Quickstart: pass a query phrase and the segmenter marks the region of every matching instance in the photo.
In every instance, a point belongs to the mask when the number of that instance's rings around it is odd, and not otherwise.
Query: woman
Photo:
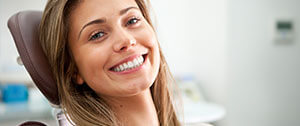
[[[161,50],[148,13],[148,3],[143,0],[49,0],[44,11],[40,27],[40,40],[44,51],[49,60],[52,69],[57,82],[61,106],[64,113],[69,116],[68,120],[78,126],[92,126],[96,125],[103,126],[180,126],[180,124],[176,115],[171,96],[170,88],[172,83],[171,75]]]

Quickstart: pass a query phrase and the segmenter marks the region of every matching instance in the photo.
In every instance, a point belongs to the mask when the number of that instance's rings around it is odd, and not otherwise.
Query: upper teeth
[[[113,68],[113,71],[118,72],[120,72],[130,69],[140,66],[144,61],[144,60],[143,56],[140,56],[136,58],[131,61],[129,61]]]

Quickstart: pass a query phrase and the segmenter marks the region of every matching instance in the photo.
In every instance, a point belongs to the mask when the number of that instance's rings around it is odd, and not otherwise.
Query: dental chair
[[[9,18],[8,22],[8,26],[10,31],[12,35],[16,46],[22,62],[26,69],[30,75],[34,83],[37,87],[48,100],[52,107],[59,108],[60,103],[58,95],[58,91],[57,86],[55,81],[47,59],[40,45],[38,32],[39,26],[42,16],[42,11],[23,11],[13,15],[13,16]],[[44,126],[46,125],[40,122],[31,121],[27,121],[19,126]],[[62,125],[60,121],[61,116],[57,113],[56,117],[58,120],[58,125]]]

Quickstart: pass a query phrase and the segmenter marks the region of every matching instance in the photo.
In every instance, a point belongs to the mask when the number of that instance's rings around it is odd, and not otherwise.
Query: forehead
[[[82,1],[78,3],[74,10],[71,11],[71,18],[81,18],[81,20],[86,20],[93,19],[101,17],[109,17],[115,15],[116,15],[120,12],[119,11],[130,6],[133,6],[138,7],[135,1],[136,0],[82,0]]]

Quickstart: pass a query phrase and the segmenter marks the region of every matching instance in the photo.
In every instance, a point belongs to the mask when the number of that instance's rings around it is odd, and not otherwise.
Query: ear
[[[81,85],[85,82],[84,81],[81,75],[79,74],[75,74],[74,80],[76,80],[76,83],[80,85]]]

